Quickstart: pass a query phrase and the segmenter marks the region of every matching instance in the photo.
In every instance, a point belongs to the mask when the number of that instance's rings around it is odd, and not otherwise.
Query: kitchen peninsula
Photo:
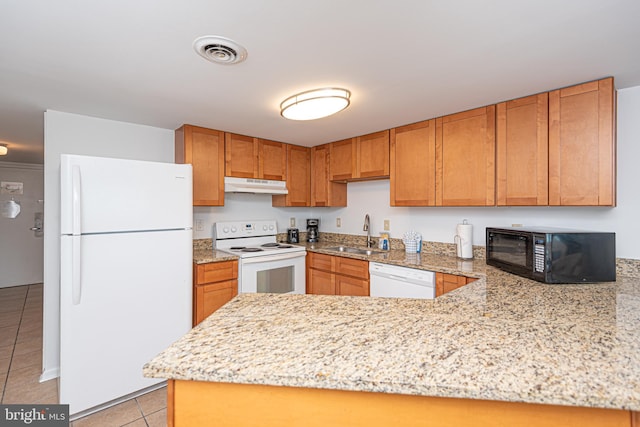
[[[640,407],[640,279],[619,277],[617,282],[585,285],[544,285],[487,267],[483,278],[435,300],[421,300],[305,295],[241,294],[143,367],[145,376],[169,378],[169,425],[214,425],[310,426],[343,425],[364,426],[400,425],[479,426],[498,425],[637,426]]]

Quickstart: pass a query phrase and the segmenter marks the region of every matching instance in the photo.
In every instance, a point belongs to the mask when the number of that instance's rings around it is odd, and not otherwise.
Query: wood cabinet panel
[[[329,295],[342,295],[369,296],[369,282],[368,261],[316,253],[314,252],[308,252],[307,259],[307,293]]]
[[[330,144],[325,144],[311,148],[311,206],[323,207],[340,207],[347,206],[347,184],[342,182],[334,182],[329,180],[329,172]]]
[[[307,259],[307,266],[311,268],[330,272],[334,271],[334,267],[335,257],[330,255],[316,253],[314,252],[309,252]]]
[[[615,159],[615,91],[612,78],[599,80],[549,92],[549,204],[567,206],[616,206]]]
[[[350,138],[344,140],[333,142],[329,144],[330,150],[329,165],[330,163],[329,171],[330,181],[345,181],[353,178],[353,172],[356,168],[356,143],[355,138]]]
[[[462,276],[445,273],[437,272],[436,275],[436,297],[440,296],[448,292],[452,291],[461,287],[478,279],[474,278],[469,278],[465,276]]]
[[[326,295],[336,295],[335,275],[330,272],[313,269],[310,269],[308,275],[307,294]]]
[[[354,277],[347,276],[336,274],[335,277],[335,286],[337,295],[350,296],[370,296],[369,280],[361,279]]]
[[[356,166],[354,176],[357,179],[380,179],[389,177],[390,147],[390,134],[389,130],[383,131],[357,137],[356,142]]]
[[[291,145],[281,143],[281,142],[258,139],[258,178],[270,180],[278,180],[282,181],[286,179],[287,167],[287,148]]]
[[[193,325],[196,325],[236,296],[238,293],[238,283],[236,279],[226,281],[202,285],[196,287],[194,296],[195,300]]]
[[[310,158],[310,148],[288,144],[281,144],[286,148],[287,168],[286,179],[288,194],[284,195],[272,195],[272,206],[311,206],[311,191]]]
[[[348,258],[337,256],[335,258],[335,267],[334,271],[341,275],[356,277],[357,278],[369,280],[369,265],[368,261]]]
[[[193,290],[193,326],[199,323],[220,307],[237,295],[238,291],[238,260],[200,264],[195,264],[193,276],[194,283]]]
[[[501,103],[497,105],[497,137],[496,147],[497,205],[502,206],[531,206],[548,204],[548,93],[540,94]]]
[[[259,174],[258,155],[258,147],[257,140],[252,137],[230,133],[225,133],[225,176],[230,176],[244,178],[258,178]]]
[[[495,204],[495,105],[493,105],[443,117],[436,119],[436,206],[490,206]]]
[[[188,125],[184,125],[175,131],[175,163],[191,164],[193,176],[193,206],[224,206],[224,132]]]
[[[390,206],[435,206],[435,119],[417,123],[392,129],[390,133]]]

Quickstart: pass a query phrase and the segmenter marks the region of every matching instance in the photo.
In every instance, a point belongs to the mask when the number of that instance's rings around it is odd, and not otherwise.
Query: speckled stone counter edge
[[[217,262],[237,259],[237,257],[218,251],[213,251],[212,244],[212,239],[195,239],[193,242],[194,254],[194,262],[199,264],[202,263]],[[320,244],[339,244],[364,247],[366,244],[366,236],[332,233],[321,233],[320,240]],[[422,250],[422,254],[442,255],[452,257],[456,256],[455,245],[451,243],[433,242],[429,242],[423,241]],[[617,263],[616,267],[618,276],[640,278],[640,260],[634,259],[617,258]],[[474,257],[473,261],[477,264],[485,258],[485,246],[473,246]],[[404,246],[401,239],[390,239],[391,247],[391,252],[404,252]],[[277,240],[281,242],[286,241],[286,233],[278,233]],[[301,231],[300,236],[300,244],[306,244],[306,233]],[[451,274],[465,274],[465,271],[455,270],[451,270]],[[359,257],[363,259],[375,260],[367,257]],[[406,266],[412,266],[412,263],[407,263]],[[379,259],[380,263],[386,261]]]

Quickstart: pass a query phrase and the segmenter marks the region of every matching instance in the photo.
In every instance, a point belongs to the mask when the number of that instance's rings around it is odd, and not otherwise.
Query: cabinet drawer
[[[336,257],[336,266],[334,271],[338,274],[343,275],[355,277],[369,281],[369,265],[368,261],[354,259],[341,257]]]
[[[328,255],[311,252],[309,252],[308,259],[308,268],[311,268],[319,270],[328,271],[333,271],[333,261],[335,257]]]
[[[224,281],[238,278],[238,261],[226,261],[224,262],[216,262],[196,265],[194,277],[196,285],[208,283]]]

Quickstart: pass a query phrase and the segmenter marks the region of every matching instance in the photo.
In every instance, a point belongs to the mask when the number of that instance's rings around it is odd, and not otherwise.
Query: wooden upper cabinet
[[[353,178],[362,180],[367,179],[380,179],[389,178],[390,148],[390,130],[383,131],[357,137],[356,142],[356,166]]]
[[[329,176],[331,181],[344,181],[351,180],[356,166],[356,138],[350,138],[344,140],[333,142],[329,144]]]
[[[244,178],[258,178],[258,171],[259,167],[258,160],[258,148],[257,139],[252,137],[229,133],[225,133],[225,176],[230,176]]]
[[[497,205],[502,206],[531,206],[548,204],[548,93],[540,94],[501,103],[497,105],[496,132],[497,136],[496,149]]]
[[[390,206],[435,206],[435,119],[417,123],[392,129],[390,135]]]
[[[275,180],[285,180],[286,176],[286,145],[279,142],[230,133],[225,133],[225,176],[230,176],[244,178],[253,178]]]
[[[436,206],[490,206],[495,204],[495,105],[492,105],[442,117],[436,119]]]
[[[291,145],[289,144],[284,144],[280,142],[258,139],[258,157],[259,161],[258,178],[270,180],[285,180],[287,175],[287,151]]]
[[[615,91],[612,78],[603,79],[549,92],[549,205],[576,206],[616,206],[615,158]]]
[[[224,132],[190,125],[184,125],[175,131],[175,162],[191,164],[193,172],[193,205],[198,206],[224,206]]]
[[[334,142],[329,144],[330,148],[330,166],[329,168],[331,181],[347,181],[389,178],[389,130],[386,130],[366,135]]]
[[[272,206],[299,206],[301,207],[310,206],[311,195],[310,172],[310,148],[288,144],[281,144],[286,150],[287,168],[287,175],[282,179],[286,179],[288,194],[284,195],[272,195]]]
[[[311,206],[322,207],[342,207],[347,206],[347,184],[343,182],[333,182],[329,180],[329,172],[330,144],[324,144],[311,148]]]

